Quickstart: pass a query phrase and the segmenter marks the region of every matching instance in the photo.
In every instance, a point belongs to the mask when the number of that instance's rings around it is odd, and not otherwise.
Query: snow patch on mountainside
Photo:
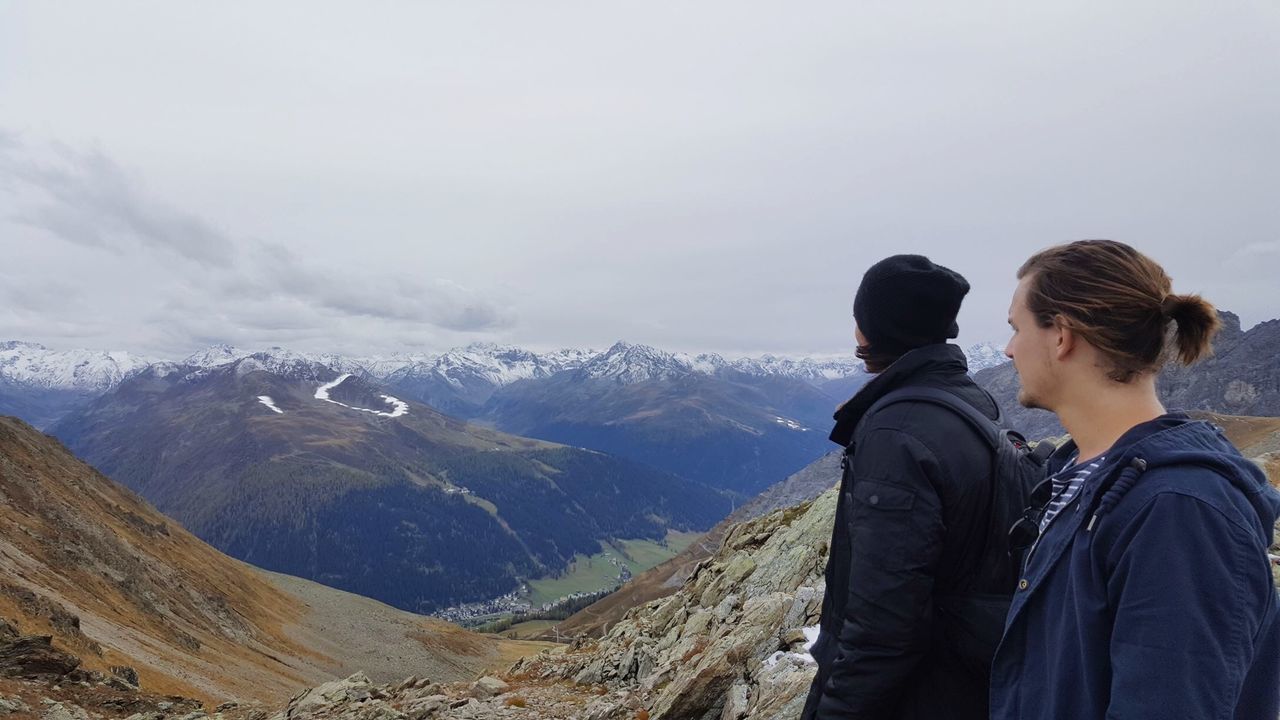
[[[334,380],[323,384],[316,389],[314,397],[317,399],[330,402],[337,402],[330,399],[329,395],[330,391],[340,385],[346,380],[352,376],[350,372],[341,375]]]
[[[350,409],[374,414],[383,417],[393,418],[402,416],[408,413],[408,404],[392,396],[384,394],[380,396],[387,404],[392,406],[393,410],[389,412],[351,406],[330,398],[330,392],[351,377],[352,373],[344,373],[334,380],[319,386],[315,392],[315,398],[323,401],[328,402]]]
[[[276,406],[273,399],[269,396],[264,395],[262,396],[258,396],[258,401],[276,413],[283,414],[283,410]]]
[[[791,429],[804,432],[808,431],[809,429],[791,419],[780,417],[775,417],[775,422]]]

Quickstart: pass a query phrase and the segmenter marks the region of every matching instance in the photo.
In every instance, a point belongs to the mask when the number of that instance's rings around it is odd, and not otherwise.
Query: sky
[[[918,252],[965,275],[973,287],[960,314],[961,342],[1004,341],[1015,270],[1032,252],[1057,243],[1100,236],[1129,242],[1165,265],[1178,292],[1198,292],[1251,325],[1280,315],[1280,5],[1270,0],[1232,2],[894,3],[882,2],[467,2],[0,3],[0,338],[177,356],[214,343],[362,354],[432,351],[483,340],[535,348],[604,347],[619,339],[680,351],[846,353],[852,349],[851,300],[865,268],[891,253]]]

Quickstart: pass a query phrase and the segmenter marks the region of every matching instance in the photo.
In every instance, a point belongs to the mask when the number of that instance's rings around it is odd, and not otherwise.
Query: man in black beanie
[[[1016,562],[1009,561],[1003,539],[993,542],[992,508],[1002,503],[1023,509],[1025,497],[995,497],[1005,491],[996,477],[995,427],[1000,415],[995,401],[969,378],[964,352],[946,340],[958,336],[957,313],[970,286],[962,276],[919,255],[897,255],[875,264],[865,274],[854,301],[858,355],[876,376],[837,411],[831,439],[845,447],[844,468],[831,542],[819,638],[811,652],[819,667],[802,716],[807,720],[843,718],[987,718],[988,670],[1016,576]]]

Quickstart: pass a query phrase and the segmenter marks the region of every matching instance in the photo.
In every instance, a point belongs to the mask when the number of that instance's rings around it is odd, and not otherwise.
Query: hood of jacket
[[[1242,455],[1227,439],[1222,429],[1208,422],[1193,419],[1184,413],[1174,412],[1138,425],[1128,431],[1105,453],[1106,461],[1095,476],[1103,478],[1095,513],[1095,521],[1100,521],[1145,474],[1161,468],[1173,466],[1197,466],[1210,471],[1229,482],[1245,496],[1256,514],[1268,544],[1280,511],[1280,492],[1270,486],[1265,474],[1259,466]],[[1054,453],[1049,462],[1051,468],[1056,471],[1076,454],[1074,442],[1068,442]]]

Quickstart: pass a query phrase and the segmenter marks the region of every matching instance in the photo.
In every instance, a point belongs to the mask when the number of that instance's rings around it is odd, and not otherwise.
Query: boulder
[[[18,636],[7,640],[0,640],[0,676],[15,677],[31,679],[63,677],[78,668],[81,661],[78,657],[54,648],[50,636]]]
[[[493,697],[507,692],[510,688],[509,684],[498,678],[490,676],[484,676],[471,685],[471,693],[474,697],[483,699]]]

